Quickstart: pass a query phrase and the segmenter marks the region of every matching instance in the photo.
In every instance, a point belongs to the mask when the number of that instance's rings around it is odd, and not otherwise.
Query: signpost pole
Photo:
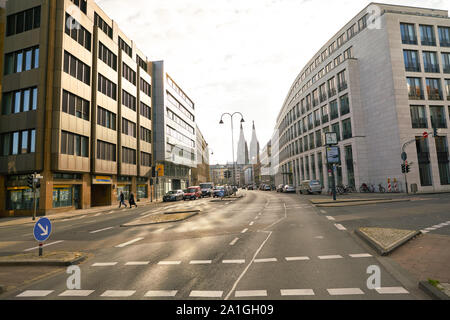
[[[42,256],[43,254],[43,246],[42,242],[39,242],[39,256]]]
[[[333,164],[332,167],[332,189],[333,201],[334,201],[338,200],[336,198],[336,191],[335,174],[335,164]]]
[[[33,175],[33,189],[34,199],[33,203],[34,207],[33,212],[33,219],[31,220],[35,221],[36,217],[37,202],[36,195],[36,171]]]

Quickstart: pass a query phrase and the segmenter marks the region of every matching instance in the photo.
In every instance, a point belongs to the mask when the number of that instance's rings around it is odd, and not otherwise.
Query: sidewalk
[[[88,214],[92,214],[110,210],[119,210],[118,205],[112,205],[110,206],[94,207],[94,208],[75,210],[47,215],[45,216],[51,220],[58,220],[71,218],[80,216]],[[32,217],[0,218],[0,227],[6,227],[25,224],[33,224],[42,216],[37,216],[35,221],[32,220]],[[158,204],[162,203],[162,201],[154,201],[147,200],[143,201],[139,201],[137,206],[148,206],[150,205],[155,206]]]

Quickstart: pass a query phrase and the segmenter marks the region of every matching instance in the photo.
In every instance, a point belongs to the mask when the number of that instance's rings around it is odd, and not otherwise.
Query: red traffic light
[[[426,132],[424,132],[423,135],[424,138],[428,138],[428,133]]]

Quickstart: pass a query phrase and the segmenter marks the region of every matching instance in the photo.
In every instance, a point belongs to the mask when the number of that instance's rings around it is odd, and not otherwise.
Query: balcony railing
[[[332,88],[332,89],[328,91],[328,97],[330,98],[336,95],[337,91],[336,92],[336,88]]]
[[[321,103],[327,100],[327,98],[326,94],[321,94],[320,97],[320,101]]]
[[[436,46],[436,41],[435,39],[423,38],[422,39],[422,45],[427,46]]]
[[[405,70],[409,72],[421,72],[421,69],[420,64],[414,64],[416,65],[411,64],[407,64],[406,66],[405,64]]]
[[[339,117],[339,116],[338,112],[333,112],[330,114],[331,120],[333,120]]]
[[[450,41],[445,40],[441,40],[440,42],[440,46],[443,47],[450,47]]]
[[[342,116],[349,113],[350,111],[349,106],[347,105],[345,105],[341,107],[341,116]]]
[[[308,123],[308,129],[311,130],[313,129],[313,123]]]
[[[417,38],[412,38],[414,39],[408,38],[404,38],[406,39],[402,39],[402,43],[405,44],[413,45],[417,45]]]
[[[450,65],[445,65],[443,68],[443,72],[446,73],[450,73]]]
[[[416,129],[417,128],[428,128],[428,125],[426,119],[412,119],[412,128]]]
[[[425,65],[424,67],[424,71],[430,73],[440,73],[440,71],[439,64],[432,64],[428,65]]]
[[[348,132],[344,131],[343,134],[343,140],[347,139],[352,138],[352,132],[350,131]]]
[[[440,93],[429,93],[428,98],[430,100],[443,100],[442,94]]]
[[[447,128],[447,125],[445,120],[440,120],[442,121],[432,121],[432,127],[435,128]]]
[[[317,136],[316,139],[317,143],[316,141],[316,147],[321,147],[322,145],[322,141],[319,137],[319,139],[317,139]]]
[[[318,105],[319,102],[318,99],[313,99],[313,105],[314,107]]]
[[[329,120],[329,116],[327,115],[323,115],[322,118],[322,123],[327,123]]]
[[[338,84],[338,91],[340,92],[346,89],[347,89],[348,86],[346,81],[343,82]]]
[[[306,104],[306,108],[308,112],[311,108],[311,104],[307,102]]]
[[[424,96],[423,92],[418,91],[420,92],[419,93],[415,92],[411,93],[409,93],[409,99],[412,100],[424,100]]]
[[[314,123],[316,127],[319,126],[320,126],[320,118],[319,120],[315,120],[315,123]]]

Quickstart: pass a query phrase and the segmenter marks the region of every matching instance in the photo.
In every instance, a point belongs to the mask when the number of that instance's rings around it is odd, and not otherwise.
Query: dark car
[[[200,187],[198,186],[193,186],[195,187],[190,187],[184,191],[184,195],[183,200],[196,200],[202,197],[202,192]]]
[[[212,183],[201,183],[200,186],[202,193],[202,197],[209,197],[213,196],[214,184]]]
[[[172,190],[174,191],[169,191],[168,193],[164,195],[163,200],[163,202],[166,202],[183,200],[184,193],[183,190]]]

